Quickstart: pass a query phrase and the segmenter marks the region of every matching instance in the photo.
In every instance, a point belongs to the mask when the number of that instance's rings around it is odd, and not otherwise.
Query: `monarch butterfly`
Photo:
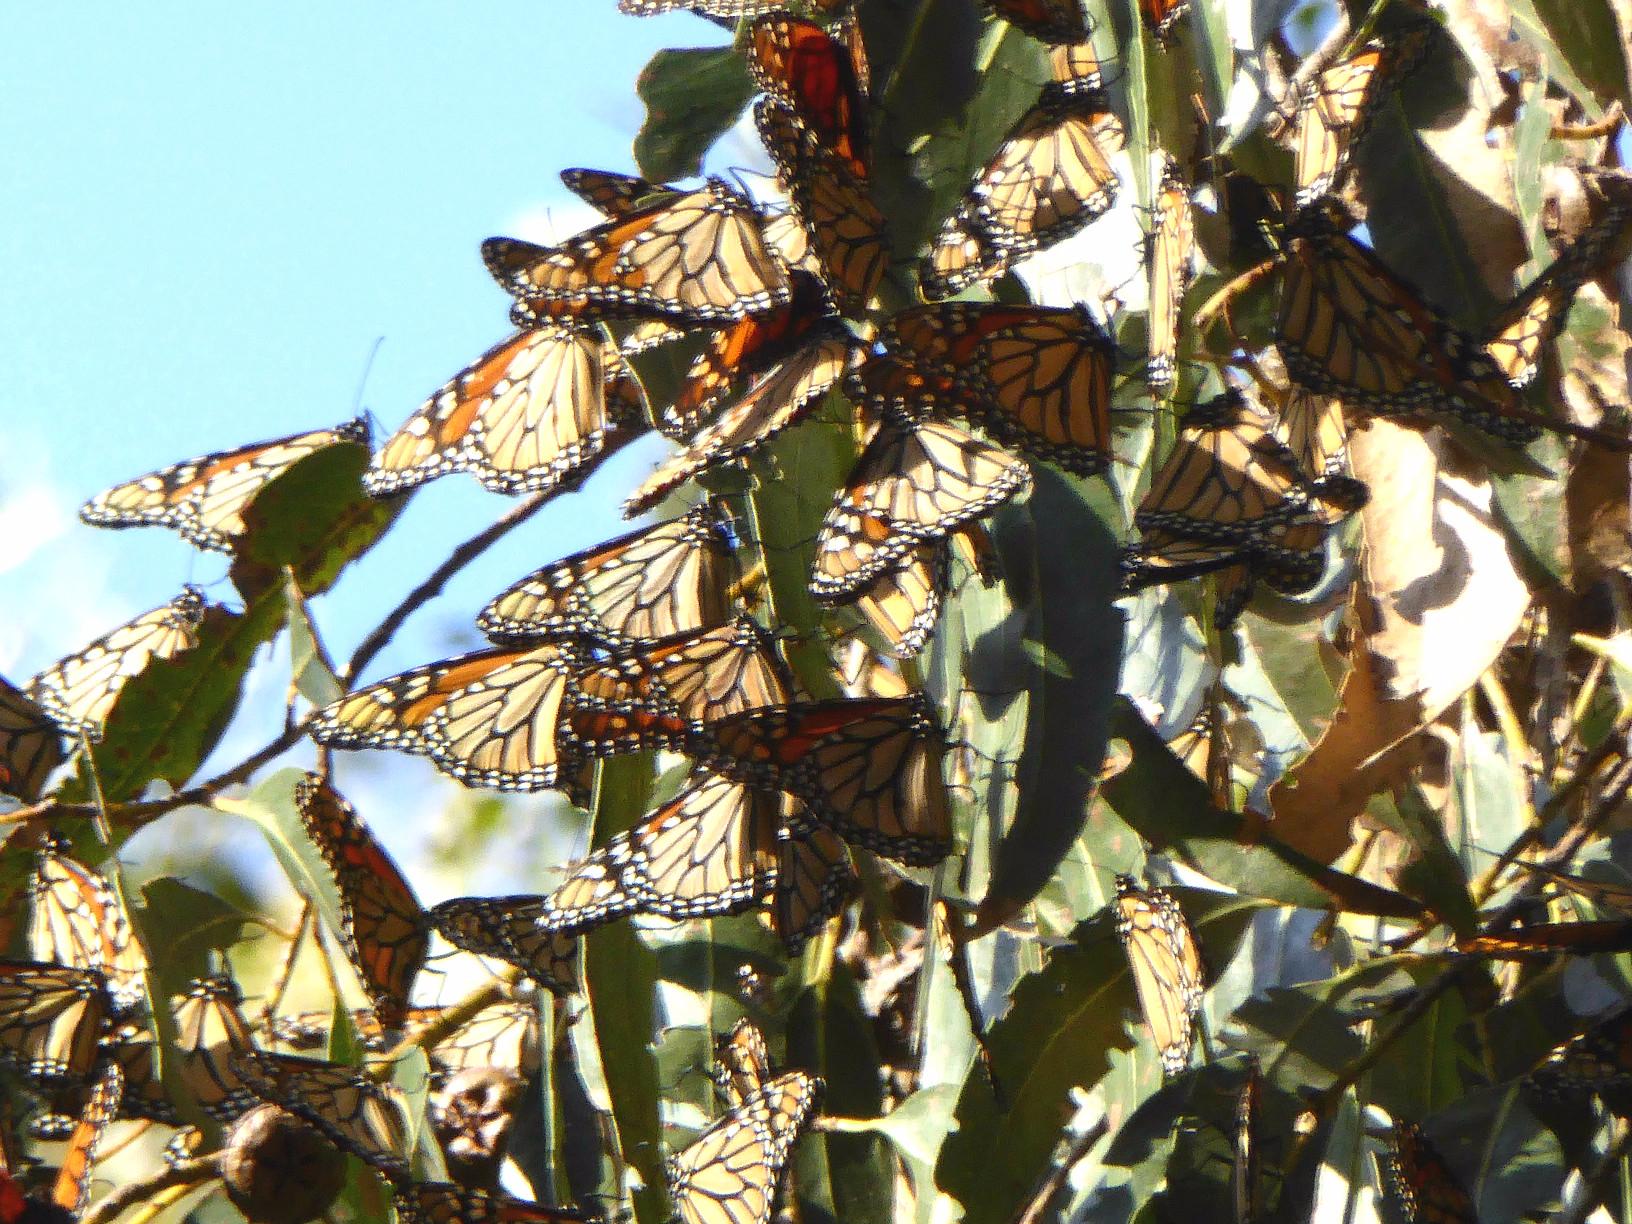
[[[1397,1203],[1408,1224],[1477,1224],[1478,1218],[1473,1201],[1438,1151],[1416,1123],[1397,1119],[1391,1130],[1387,1166],[1390,1185]]]
[[[1600,198],[1603,214],[1564,248],[1553,261],[1502,310],[1483,336],[1483,353],[1493,360],[1511,385],[1519,388],[1531,382],[1539,369],[1543,351],[1563,330],[1576,294],[1586,280],[1621,254],[1619,244],[1632,211],[1632,200],[1626,199],[1626,180],[1604,176],[1588,176],[1583,182]]]
[[[252,1050],[229,1055],[229,1065],[255,1095],[304,1119],[342,1149],[354,1154],[395,1182],[408,1176],[406,1154],[408,1134],[406,1115],[400,1092],[394,1085],[374,1083],[363,1068],[285,1055],[272,1055]]]
[[[928,300],[942,299],[972,284],[998,275],[1014,262],[1070,236],[1113,206],[1120,182],[1110,160],[1125,144],[1125,130],[1097,86],[1098,70],[1091,47],[1084,43],[1071,54],[1054,56],[1056,79],[1044,87],[1037,103],[1013,126],[946,222],[920,267],[920,290]]]
[[[837,597],[821,596],[822,602],[853,605],[896,657],[909,658],[921,652],[938,619],[941,603],[949,584],[950,550],[948,545],[939,541],[917,544],[898,567],[884,571],[853,593]],[[846,568],[867,554],[865,548],[819,550],[813,584],[818,578],[826,589],[848,587]],[[839,513],[837,534],[843,539],[872,541],[886,537],[889,528],[875,516],[847,507]]]
[[[337,748],[384,748],[426,755],[441,769],[466,785],[518,792],[572,785],[578,760],[557,750],[556,726],[578,653],[570,644],[549,643],[526,649],[481,651],[421,667],[356,691],[317,712],[309,728],[316,741]]]
[[[576,674],[560,737],[588,756],[604,756],[659,747],[681,747],[705,725],[742,710],[783,703],[791,697],[792,680],[767,634],[752,620],[741,616],[726,626],[649,642],[626,653],[589,666]]]
[[[826,149],[834,153],[859,180],[868,177],[870,158],[865,84],[849,49],[841,45],[819,26],[778,9],[755,19],[748,36],[748,65],[758,87],[787,105],[802,126]]]
[[[25,802],[37,800],[48,776],[62,763],[64,757],[59,728],[27,693],[0,676],[0,793],[9,794]]]
[[[777,839],[796,800],[773,790],[760,790],[725,776],[706,773],[634,828],[617,835],[573,868],[564,883],[546,898],[538,918],[541,927],[574,934],[626,914],[645,913],[678,920],[740,912],[759,903],[776,886]]]
[[[116,1119],[123,1090],[122,1074],[117,1063],[108,1062],[102,1068],[82,1113],[69,1139],[68,1146],[51,1192],[50,1203],[66,1212],[76,1221],[84,1215],[92,1193],[92,1176],[96,1154],[109,1125]],[[24,1214],[18,1220],[34,1218]]]
[[[1313,589],[1325,571],[1326,524],[1317,520],[1284,523],[1270,528],[1267,539],[1244,542],[1193,539],[1166,527],[1143,532],[1140,541],[1124,550],[1122,591],[1134,592],[1152,585],[1168,584],[1214,573],[1216,577],[1213,623],[1220,632],[1232,626],[1253,595],[1258,578],[1285,595],[1298,595]]]
[[[1174,381],[1180,306],[1194,272],[1194,225],[1188,188],[1172,158],[1166,157],[1157,193],[1154,225],[1148,240],[1147,258],[1150,281],[1147,382],[1154,391],[1165,392]]]
[[[1527,1077],[1531,1083],[1551,1093],[1571,1095],[1608,1089],[1624,1089],[1632,1085],[1632,1008],[1615,1011],[1583,1032],[1558,1045],[1543,1058]]]
[[[484,608],[476,622],[485,634],[499,641],[581,636],[596,638],[613,647],[628,647],[637,641],[704,629],[724,622],[730,614],[730,587],[738,571],[724,513],[712,503],[704,503],[677,519],[632,532],[543,567],[503,592]]]
[[[714,335],[690,367],[680,391],[663,414],[665,434],[686,439],[739,388],[752,379],[771,370],[819,336],[845,334],[827,304],[826,292],[817,276],[796,269],[790,273],[794,288],[790,303],[766,314],[751,316]]]
[[[220,976],[195,980],[175,1011],[177,1046],[182,1055],[183,1077],[191,1093],[207,1114],[220,1121],[231,1122],[253,1107],[258,1101],[230,1060],[255,1048],[249,1028],[240,1011],[242,997],[234,980]]]
[[[364,488],[375,497],[399,493],[451,472],[471,472],[490,491],[509,494],[554,489],[645,431],[645,396],[615,347],[594,330],[549,325],[518,333],[492,348],[435,392],[387,441],[364,476]]]
[[[780,786],[805,801],[808,819],[883,856],[918,866],[938,862],[951,850],[952,836],[941,762],[944,746],[938,720],[921,694],[899,699],[837,700],[748,711],[713,724],[699,753],[708,769],[755,784]],[[807,820],[798,820],[790,831],[801,835]]]
[[[1140,0],[1140,8],[1147,25],[1151,28],[1158,43],[1165,43],[1171,38],[1175,25],[1188,10],[1190,0]]]
[[[1458,951],[1504,959],[1560,953],[1587,955],[1632,950],[1632,919],[1576,922],[1544,923],[1523,927],[1504,933],[1473,936],[1457,940]]]
[[[13,1068],[40,1087],[47,1088],[84,1081],[91,1073],[111,1008],[101,975],[92,971],[51,963],[0,959],[0,1063]]]
[[[342,941],[384,1028],[401,1028],[415,977],[425,964],[428,948],[422,910],[409,883],[351,806],[322,776],[310,773],[295,784],[295,805],[305,829],[327,864],[339,895]]]
[[[1328,196],[1300,210],[1288,225],[1281,262],[1282,276],[1275,336],[1292,379],[1309,390],[1340,396],[1346,407],[1386,415],[1418,414],[1451,416],[1509,442],[1523,444],[1539,436],[1539,427],[1522,417],[1512,389],[1497,363],[1345,232],[1354,220],[1341,203]]]
[[[757,212],[745,198],[716,179],[699,190],[645,205],[552,248],[505,238],[492,238],[483,243],[482,255],[493,277],[538,319],[657,318],[685,325],[721,324],[787,302],[791,289],[781,265],[767,251]]]
[[[107,879],[67,856],[64,842],[53,838],[39,852],[30,885],[31,907],[29,950],[39,961],[61,964],[101,974],[113,1015],[119,1015],[144,1003],[148,960],[135,937],[121,901]]]
[[[882,329],[880,338],[890,356],[918,370],[931,372],[934,383],[954,386],[952,410],[971,416],[999,441],[1080,474],[1093,474],[1105,468],[1111,449],[1110,405],[1115,349],[1112,341],[1085,310],[959,302],[911,309],[898,313]]]
[[[522,969],[535,982],[556,994],[576,992],[579,979],[577,939],[543,929],[537,922],[544,912],[545,898],[536,896],[487,898],[458,898],[439,904],[427,912],[427,923],[455,946],[469,952],[497,959]]]
[[[1434,35],[1432,22],[1412,22],[1384,37],[1369,40],[1353,55],[1320,71],[1305,86],[1297,102],[1295,152],[1296,203],[1301,207],[1339,188],[1353,153],[1367,136],[1378,104],[1426,59]]]
[[[856,346],[852,337],[841,328],[824,327],[816,331],[802,347],[761,377],[744,397],[699,431],[678,453],[663,463],[623,504],[626,518],[653,506],[676,487],[700,473],[752,453],[795,424],[845,372]]]
[[[1086,42],[1090,33],[1087,19],[1077,0],[985,0],[986,7],[997,16],[1045,43],[1056,44],[1077,44]]]
[[[755,104],[756,128],[778,171],[778,177],[808,235],[825,284],[845,314],[857,314],[871,300],[891,256],[882,217],[865,184],[837,154],[824,147],[817,136],[802,126],[792,108],[768,95]]]
[[[1293,386],[1288,392],[1278,414],[1275,429],[1276,436],[1286,445],[1301,471],[1314,477],[1310,489],[1321,489],[1333,478],[1344,480],[1347,451],[1347,428],[1340,399]]]
[[[263,488],[307,456],[336,445],[369,446],[370,436],[367,422],[361,418],[338,426],[254,444],[181,462],[102,492],[82,506],[79,517],[87,524],[117,528],[151,525],[173,528],[200,549],[231,553],[235,539],[245,531],[244,510]]]
[[[552,1208],[447,1182],[435,1182],[395,1188],[394,1203],[400,1220],[405,1224],[565,1224],[596,1220],[600,1217],[573,1209]],[[652,5],[643,0],[622,0],[620,7],[630,12],[657,11],[680,5]]]
[[[616,219],[631,215],[658,199],[672,200],[686,193],[676,188],[656,183],[636,175],[584,168],[570,168],[560,172],[560,179],[567,188],[606,217]]]
[[[539,1001],[530,993],[524,997],[501,999],[476,1012],[454,1032],[429,1048],[428,1053],[434,1069],[443,1075],[452,1075],[469,1068],[494,1067],[512,1071],[524,1079],[536,1073],[540,1066]],[[410,1013],[407,1036],[412,1036],[438,1020],[444,1008],[416,1009]]]
[[[726,1037],[717,1042],[715,1076],[729,1107],[736,1108],[758,1093],[770,1077],[769,1055],[763,1033],[746,1017],[737,1021]]]
[[[778,841],[776,887],[771,896],[770,925],[790,954],[794,954],[840,910],[860,886],[844,841],[826,828],[813,828],[790,832]]]
[[[833,601],[857,594],[883,574],[898,567],[924,542],[940,540],[961,524],[990,511],[1029,487],[1032,475],[1023,460],[947,422],[909,419],[897,413],[886,413],[858,459],[825,519],[816,541],[817,555],[810,588],[817,598]]]
[[[1195,406],[1183,417],[1179,438],[1136,513],[1134,520],[1143,533],[1163,529],[1190,540],[1271,543],[1284,525],[1316,519],[1311,503],[1310,481],[1287,446],[1272,433],[1271,422],[1236,390]],[[1321,486],[1321,494],[1353,508],[1364,502],[1365,486],[1349,481]]]
[[[794,1143],[820,1098],[824,1081],[798,1070],[775,1078],[734,1107],[682,1151],[669,1158],[666,1169],[674,1208],[683,1224],[769,1224],[778,1184]]]
[[[1248,1055],[1246,1072],[1237,1095],[1231,1181],[1232,1200],[1235,1224],[1253,1224],[1259,1218],[1260,1200],[1261,1155],[1258,1148],[1257,1121],[1262,1079],[1259,1062],[1255,1056]]]
[[[196,646],[207,603],[201,590],[189,585],[174,600],[139,617],[39,673],[28,685],[29,695],[65,733],[92,742],[100,741],[106,720],[125,684],[155,660],[169,659]]]
[[[1139,1002],[1167,1075],[1180,1072],[1188,1064],[1193,1021],[1201,1006],[1205,972],[1199,948],[1177,901],[1162,888],[1142,889],[1134,878],[1120,874],[1116,880],[1115,920],[1117,932],[1127,953]]]

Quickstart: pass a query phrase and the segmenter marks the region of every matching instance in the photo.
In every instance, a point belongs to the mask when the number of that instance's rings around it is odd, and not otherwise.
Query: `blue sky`
[[[507,300],[483,269],[477,246],[490,233],[532,235],[585,223],[555,174],[571,164],[633,170],[630,144],[643,115],[633,86],[641,66],[661,46],[718,45],[726,35],[689,14],[642,20],[618,14],[612,0],[589,3],[287,4],[257,13],[174,3],[95,7],[7,6],[0,14],[0,131],[7,167],[0,214],[0,422],[0,529],[8,543],[0,564],[12,597],[0,625],[0,671],[17,681],[194,580],[229,601],[223,563],[162,530],[111,532],[77,524],[78,503],[108,485],[198,453],[346,420],[361,404],[392,430],[441,382],[507,333]],[[614,459],[583,494],[563,498],[421,616],[369,673],[374,678],[477,643],[468,618],[499,588],[537,565],[623,529],[614,508],[655,453],[648,445]],[[340,655],[450,547],[502,513],[508,502],[455,475],[421,489],[390,538],[317,607],[319,622]],[[269,725],[237,728],[228,750],[264,742]],[[259,689],[275,699],[284,681],[271,667]]]

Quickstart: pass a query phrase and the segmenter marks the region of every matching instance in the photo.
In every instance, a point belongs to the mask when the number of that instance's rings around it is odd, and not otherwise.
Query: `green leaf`
[[[1512,0],[1513,28],[1518,37],[1541,53],[1549,76],[1564,86],[1580,101],[1589,119],[1597,120],[1610,100],[1620,100],[1624,106],[1632,105],[1628,90],[1628,71],[1623,36],[1612,5],[1602,0]]]
[[[316,708],[324,707],[340,699],[346,691],[335,673],[330,659],[317,633],[303,595],[292,574],[287,572],[285,586],[292,683],[293,688]]]
[[[1007,1219],[1048,1164],[1073,1086],[1089,1087],[1104,1075],[1108,1051],[1132,1045],[1124,1015],[1136,1008],[1136,995],[1128,963],[1108,909],[1079,924],[1069,945],[1053,950],[1043,970],[1022,980],[1013,993],[1010,1008],[987,1034],[994,1075],[1006,1098],[1006,1108],[1000,1110],[982,1076],[970,1075],[957,1107],[957,1130],[944,1144],[937,1168],[937,1184],[963,1204],[967,1219]],[[1243,897],[1174,889],[1210,964],[1226,964],[1260,903]],[[1140,1026],[1141,1049],[1148,1040]]]
[[[147,945],[155,951],[152,968],[159,979],[154,991],[161,999],[184,993],[190,980],[210,974],[223,962],[227,950],[262,929],[255,917],[220,897],[168,876],[147,881],[141,887],[143,903],[134,919]]]
[[[368,448],[360,443],[340,443],[307,456],[261,490],[243,512],[247,531],[238,543],[229,574],[248,605],[257,606],[272,598],[281,603],[285,569],[292,570],[296,585],[308,598],[330,588],[343,567],[373,545],[405,503],[405,498],[373,499],[363,492],[360,479],[370,460]]]
[[[700,174],[705,153],[738,120],[754,89],[742,53],[730,46],[718,48],[671,49],[658,52],[644,67],[637,82],[637,93],[646,106],[646,119],[634,142],[635,159],[642,175],[658,182]]]
[[[313,903],[330,932],[342,930],[340,901],[333,877],[315,844],[307,833],[294,802],[294,788],[305,772],[295,769],[282,769],[264,779],[243,799],[219,796],[212,800],[212,806],[250,820],[261,829],[281,867],[297,894]]]

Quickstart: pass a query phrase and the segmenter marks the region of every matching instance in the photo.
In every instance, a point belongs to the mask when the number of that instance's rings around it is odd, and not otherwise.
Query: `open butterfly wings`
[[[333,428],[303,433],[191,459],[106,490],[81,507],[80,518],[88,524],[110,527],[161,526],[172,528],[200,549],[231,553],[235,540],[246,530],[242,512],[263,488],[303,459],[326,448],[343,444],[369,446],[369,431],[366,421],[359,419]]]
[[[616,349],[595,329],[582,330],[554,324],[518,333],[489,350],[430,397],[384,445],[364,477],[364,487],[376,497],[401,492],[451,472],[469,471],[490,491],[508,494],[555,489],[645,429],[643,396]]]
[[[1119,876],[1116,881],[1115,918],[1117,932],[1127,953],[1140,1005],[1167,1075],[1177,1074],[1188,1063],[1194,1018],[1201,1005],[1204,989],[1204,971],[1200,950],[1177,902],[1164,889],[1141,889],[1131,877]]]
[[[295,785],[295,805],[306,831],[316,845],[332,875],[340,899],[341,935],[348,955],[370,997],[382,1026],[389,1029],[400,1028],[408,1009],[413,982],[426,961],[428,946],[422,911],[410,885],[355,812],[354,808],[319,775],[309,774]]]
[[[41,672],[29,683],[28,694],[65,733],[94,742],[100,740],[104,723],[126,683],[155,659],[168,659],[196,646],[207,603],[201,591],[190,586],[168,604],[143,615]]]
[[[707,502],[678,519],[633,532],[540,569],[493,600],[478,617],[478,627],[495,640],[506,641],[582,635],[599,639],[613,646],[631,646],[638,641],[709,628],[726,621],[730,614],[729,588],[738,571],[721,512]]]
[[[30,884],[31,912],[29,950],[38,960],[86,970],[102,976],[112,1012],[119,1015],[144,1003],[148,960],[134,935],[123,906],[108,879],[50,847],[40,852]]]

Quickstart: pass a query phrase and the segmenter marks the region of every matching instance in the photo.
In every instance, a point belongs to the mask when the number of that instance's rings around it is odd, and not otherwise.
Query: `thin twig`
[[[109,1224],[125,1211],[173,1188],[196,1186],[221,1175],[220,1153],[210,1155],[165,1166],[152,1176],[119,1186],[92,1206],[83,1218],[82,1224]]]
[[[1011,1220],[1011,1224],[1034,1224],[1041,1219],[1054,1198],[1065,1184],[1072,1167],[1085,1156],[1093,1146],[1105,1133],[1108,1127],[1107,1119],[1102,1115],[1082,1135],[1078,1136],[1060,1160],[1053,1162],[1037,1184],[1026,1204]]]

